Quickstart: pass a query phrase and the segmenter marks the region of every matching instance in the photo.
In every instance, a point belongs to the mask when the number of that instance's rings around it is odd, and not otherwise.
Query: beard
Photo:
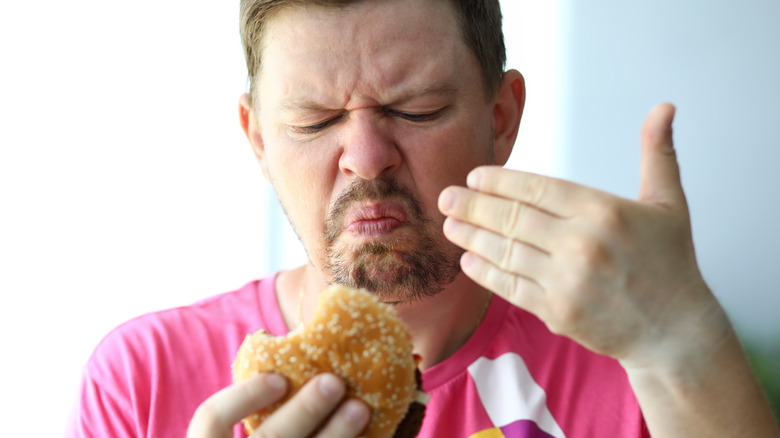
[[[324,268],[333,282],[371,291],[384,301],[393,303],[414,301],[435,295],[455,280],[460,271],[459,259],[464,251],[444,238],[441,227],[423,213],[420,204],[410,191],[392,179],[382,179],[366,180],[358,179],[353,181],[331,206],[324,230],[327,256]],[[385,242],[372,242],[351,245],[338,242],[344,222],[344,216],[349,206],[359,202],[389,200],[403,203],[410,225],[404,228],[400,236]]]

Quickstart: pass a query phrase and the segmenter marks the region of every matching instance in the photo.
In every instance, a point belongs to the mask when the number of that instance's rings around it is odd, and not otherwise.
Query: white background
[[[237,2],[177,0],[124,2],[43,0],[32,2],[4,2],[0,10],[0,339],[3,353],[0,377],[0,410],[5,418],[3,435],[60,434],[77,390],[80,368],[104,333],[129,318],[149,311],[186,304],[305,260],[237,124],[237,100],[247,84],[237,28]],[[623,2],[587,2],[504,0],[509,66],[522,70],[528,82],[528,100],[518,145],[509,166],[572,179],[632,197],[637,189],[638,130],[645,113],[660,100],[672,100],[680,106],[676,129],[686,186],[690,195],[702,269],[744,333],[772,342],[780,330],[777,293],[778,201],[778,76],[778,3],[758,0],[721,5],[701,0],[687,2],[684,9],[670,0],[647,6],[620,6]]]

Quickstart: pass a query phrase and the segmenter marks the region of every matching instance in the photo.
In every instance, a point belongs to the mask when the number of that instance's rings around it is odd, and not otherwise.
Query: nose
[[[391,175],[399,168],[402,161],[402,155],[388,130],[387,125],[383,123],[382,117],[375,114],[350,114],[345,135],[342,138],[342,153],[339,160],[339,166],[341,171],[348,176],[370,180],[378,177]]]

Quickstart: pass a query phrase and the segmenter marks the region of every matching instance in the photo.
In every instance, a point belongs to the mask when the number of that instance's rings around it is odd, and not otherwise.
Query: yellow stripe
[[[499,428],[492,428],[490,429],[486,429],[471,435],[469,438],[506,438],[505,436]]]

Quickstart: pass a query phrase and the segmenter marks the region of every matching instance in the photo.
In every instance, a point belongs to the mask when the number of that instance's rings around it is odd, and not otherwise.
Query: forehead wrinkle
[[[353,49],[347,51],[346,56],[355,56],[361,73],[348,79],[354,87],[350,96],[342,96],[346,98],[370,99],[390,103],[408,100],[426,94],[445,94],[457,91],[456,71],[450,71],[461,45],[466,48],[460,36],[454,8],[446,2],[433,1],[425,4],[428,11],[424,18],[417,14],[402,18],[390,19],[381,11],[383,2],[358,3],[363,6],[352,10],[358,14],[358,19],[349,21],[342,28],[341,38],[351,41]],[[425,83],[418,80],[426,78],[425,72],[438,74],[438,83]],[[404,0],[415,5],[419,0]],[[436,47],[437,51],[433,54],[429,47]],[[442,79],[441,72],[447,72]],[[452,81],[449,85],[444,81]]]
[[[413,87],[399,93],[399,95],[390,99],[395,103],[403,103],[422,97],[431,96],[449,96],[457,93],[458,89],[455,85],[445,81],[436,81],[422,86],[418,88]]]
[[[458,79],[458,72],[451,69],[459,56],[460,40],[452,11],[437,24],[428,20],[420,27],[404,21],[393,26],[387,21],[371,15],[377,6],[363,3],[368,8],[348,8],[337,10],[314,8],[293,8],[284,11],[271,21],[272,26],[264,42],[266,53],[281,50],[291,63],[285,63],[277,76],[281,81],[280,109],[284,112],[303,111],[337,110],[354,105],[376,105],[407,101],[425,95],[440,95],[455,94],[463,84]],[[359,19],[342,20],[338,36],[340,44],[334,44],[332,39],[315,37],[323,28],[333,24],[331,20],[345,13]],[[312,26],[302,26],[292,17],[302,13]],[[299,69],[317,59],[319,69]],[[438,47],[438,57],[426,48],[432,45]],[[300,39],[315,42],[304,47],[299,46]],[[299,83],[293,84],[285,79],[296,77]],[[419,24],[419,17],[414,17],[413,21]],[[285,32],[275,32],[284,27]],[[350,64],[354,68],[342,68]],[[325,12],[321,17],[316,12]]]
[[[408,102],[418,98],[429,96],[448,96],[458,93],[458,88],[452,84],[442,81],[438,81],[418,87],[410,88],[403,91],[399,92],[397,96],[388,95],[386,102],[376,102],[377,105],[399,104]],[[281,100],[279,104],[279,110],[283,113],[310,112],[339,111],[348,108],[338,108],[318,102],[309,98],[301,98],[289,97]],[[366,95],[360,95],[357,100],[356,104],[361,104],[365,105],[366,102],[374,102],[376,100]],[[350,107],[350,101],[345,106]]]
[[[331,108],[330,106],[322,104],[310,99],[302,98],[283,98],[279,104],[279,110],[283,113],[293,113],[301,111],[308,111],[312,112],[325,111],[330,111],[339,110],[336,108]]]

